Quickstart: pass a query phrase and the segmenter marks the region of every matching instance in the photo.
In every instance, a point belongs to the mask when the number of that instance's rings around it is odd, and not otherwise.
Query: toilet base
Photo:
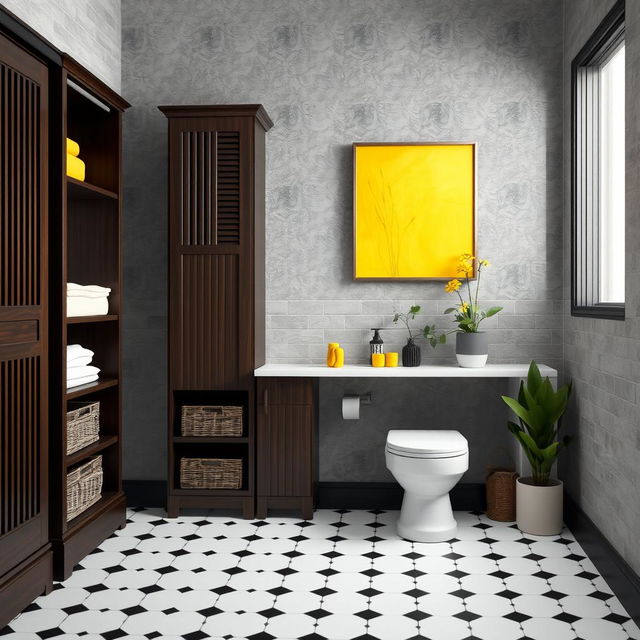
[[[449,494],[435,497],[426,497],[405,491],[399,520],[397,526],[398,534],[406,539],[417,542],[442,542],[450,540],[457,535],[457,523],[454,519]]]

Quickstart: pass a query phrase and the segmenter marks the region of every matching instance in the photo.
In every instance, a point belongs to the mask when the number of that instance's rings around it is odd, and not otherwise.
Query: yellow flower
[[[488,260],[484,259],[479,261],[479,264],[484,267],[488,267],[490,266],[490,262]]]
[[[460,313],[465,313],[467,312],[469,308],[469,304],[465,302],[458,309]]]
[[[460,255],[459,260],[458,273],[466,275],[473,271],[473,262],[476,257],[468,253]]]
[[[458,290],[461,286],[461,281],[457,279],[451,279],[445,286],[445,291],[448,292],[454,292]]]

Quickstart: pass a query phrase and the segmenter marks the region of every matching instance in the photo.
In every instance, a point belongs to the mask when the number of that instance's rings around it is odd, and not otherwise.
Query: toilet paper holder
[[[372,394],[369,392],[363,395],[357,394],[345,394],[342,399],[342,417],[346,420],[358,420],[360,416],[360,405],[372,405]]]

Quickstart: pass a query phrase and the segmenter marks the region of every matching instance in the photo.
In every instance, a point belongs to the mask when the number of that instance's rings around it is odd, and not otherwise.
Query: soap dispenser
[[[370,345],[370,354],[384,354],[384,343],[382,339],[379,334],[382,328],[373,328],[370,330],[374,331],[374,335],[372,339],[369,343]]]

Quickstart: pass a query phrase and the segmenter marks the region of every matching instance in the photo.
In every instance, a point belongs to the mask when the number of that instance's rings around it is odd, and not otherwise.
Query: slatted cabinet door
[[[6,38],[0,35],[0,203],[1,207],[0,230],[0,627],[51,584],[51,563],[48,541],[47,458],[47,265],[47,148],[48,126],[47,118],[48,72],[43,64]]]
[[[257,517],[265,518],[269,508],[299,508],[304,519],[312,519],[315,487],[316,463],[314,397],[314,380],[303,378],[258,378],[257,442],[256,447],[257,469]]]

